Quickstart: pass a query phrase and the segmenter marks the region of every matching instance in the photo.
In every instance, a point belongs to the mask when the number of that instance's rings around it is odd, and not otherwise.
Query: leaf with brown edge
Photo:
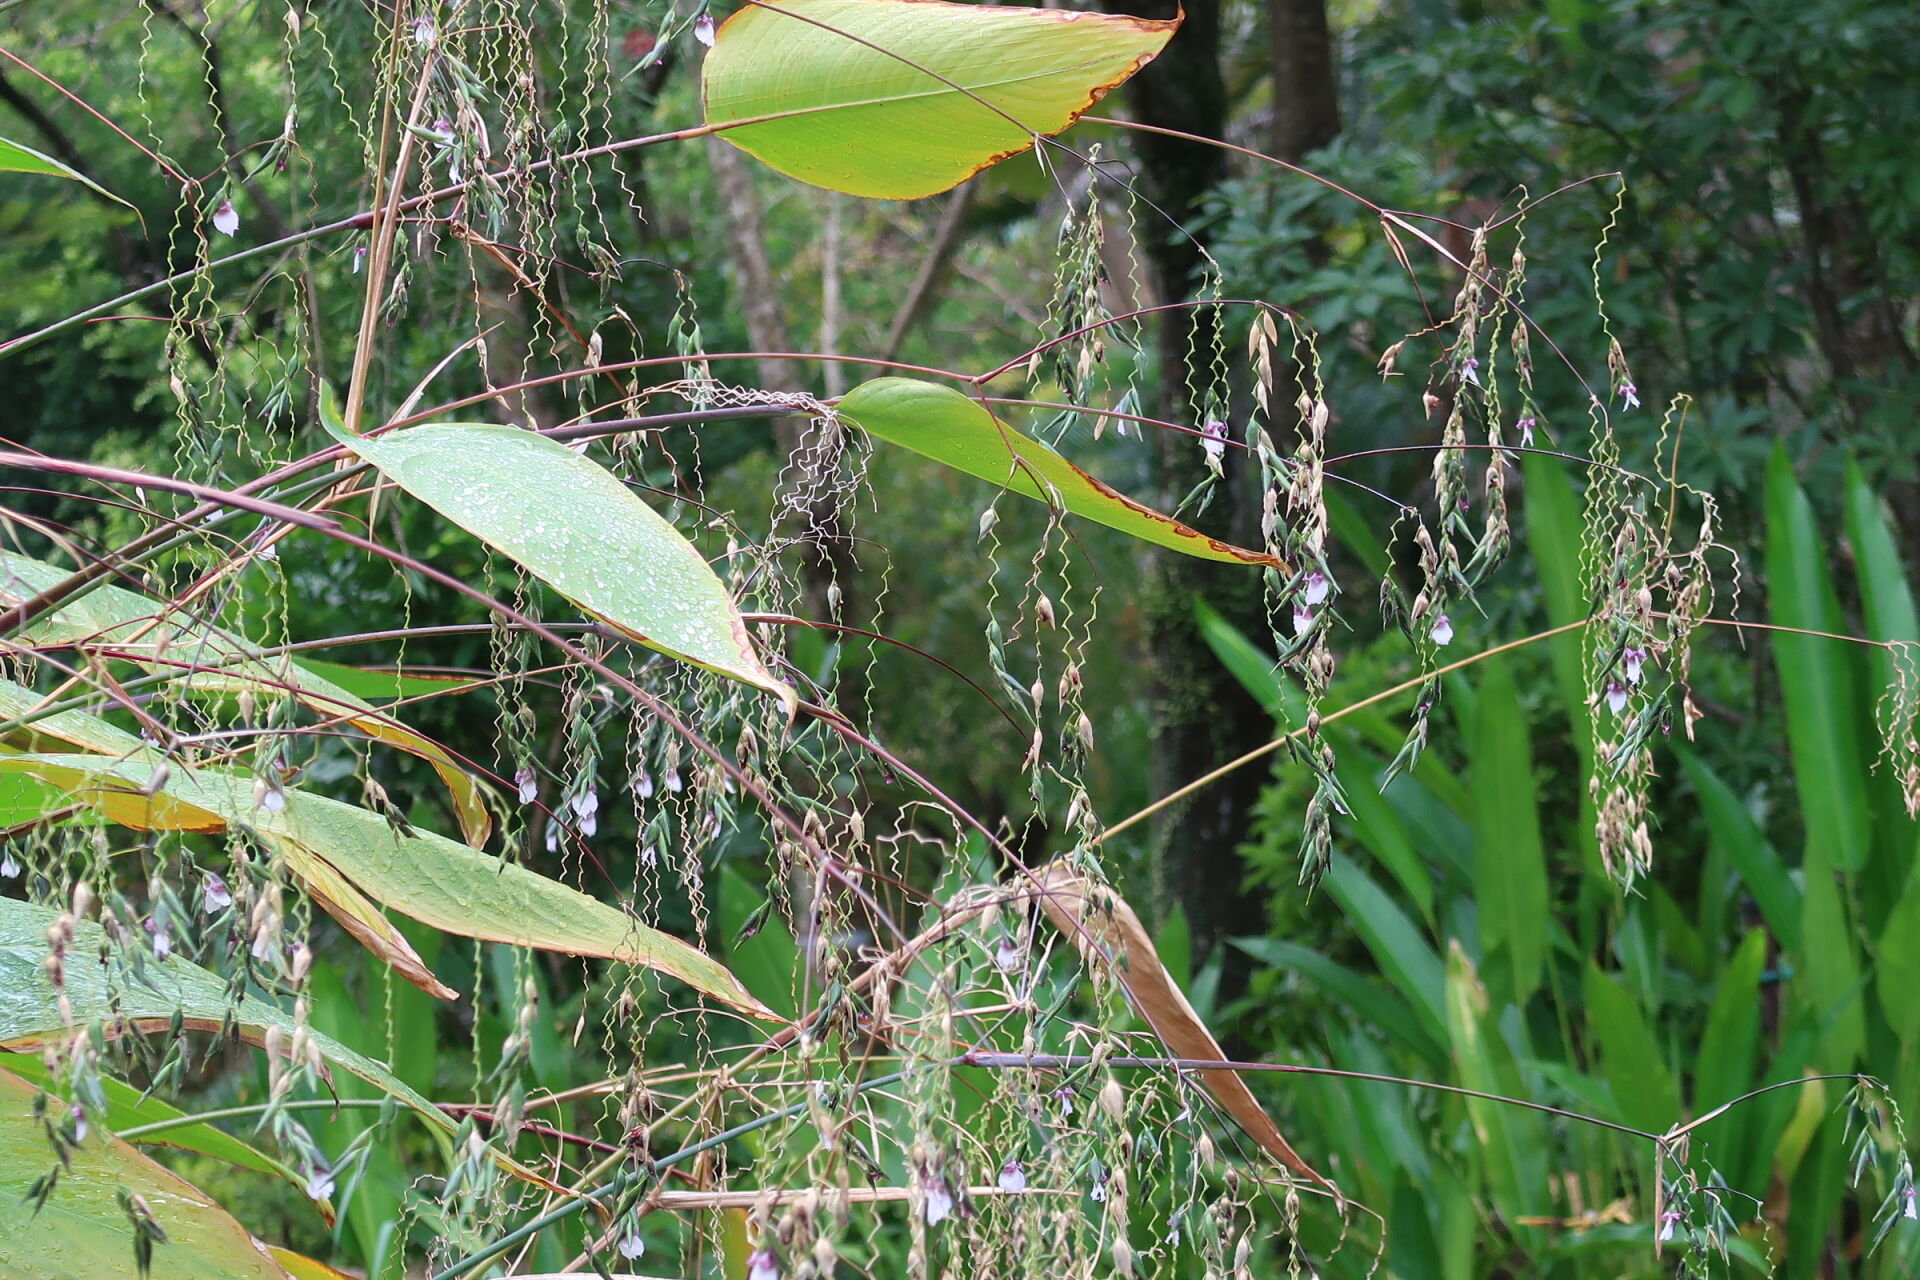
[[[1088,965],[1111,964],[1136,1009],[1174,1057],[1221,1061],[1226,1055],[1161,962],[1149,933],[1128,903],[1110,887],[1059,861],[1037,870],[1035,897],[1048,918],[1074,945]],[[1236,1071],[1225,1069],[1195,1070],[1195,1074],[1251,1139],[1283,1165],[1327,1189],[1339,1201],[1341,1194],[1335,1185],[1304,1162],[1287,1141]]]
[[[971,175],[1060,131],[1159,53],[1181,22],[1088,11],[946,3],[936,0],[756,0],[735,12],[720,28],[702,68],[702,104],[719,137],[781,172],[826,189],[882,199],[913,199],[947,190]]]
[[[460,993],[438,980],[405,937],[366,896],[361,893],[333,865],[298,842],[290,839],[271,839],[288,862],[291,873],[299,879],[309,895],[353,937],[395,969],[406,980],[439,999],[454,1000]]]
[[[1047,445],[1015,431],[980,402],[953,388],[913,379],[887,377],[868,381],[850,391],[837,406],[837,415],[875,437],[905,447],[952,468],[986,480],[1013,492],[1067,511],[1155,545],[1204,559],[1262,565],[1286,571],[1284,563],[1262,551],[1245,549],[1211,538],[1121,493],[1085,472]]]

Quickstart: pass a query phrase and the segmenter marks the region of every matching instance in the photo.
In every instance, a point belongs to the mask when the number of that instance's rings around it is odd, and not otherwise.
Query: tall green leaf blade
[[[1440,960],[1415,925],[1384,891],[1345,857],[1335,853],[1323,882],[1330,897],[1335,900],[1389,982],[1408,1001],[1430,1038],[1441,1045],[1447,1043],[1446,974]]]
[[[772,693],[791,709],[798,704],[797,694],[768,670],[755,648],[735,601],[698,551],[675,526],[635,496],[611,472],[563,445],[534,432],[501,425],[438,423],[366,438],[335,432],[350,449],[420,501],[532,572],[577,606],[648,647]]]
[[[1278,562],[1264,552],[1240,548],[1206,536],[1165,515],[1134,501],[1084,472],[1047,445],[1011,429],[984,405],[953,388],[906,378],[886,377],[860,384],[842,398],[837,411],[842,418],[875,437],[904,447],[952,468],[1145,541],[1203,559],[1278,566]],[[915,8],[926,0],[909,0]]]
[[[1493,1203],[1518,1236],[1528,1237],[1529,1230],[1515,1226],[1522,1217],[1541,1213],[1551,1201],[1545,1176],[1549,1147],[1548,1135],[1538,1115],[1483,1098],[1468,1097],[1463,1100],[1480,1153]],[[1519,1071],[1491,1016],[1487,990],[1457,938],[1450,943],[1444,977],[1448,1032],[1460,1086],[1500,1097],[1521,1097]]]
[[[1673,1077],[1639,1007],[1624,988],[1589,961],[1583,983],[1587,1018],[1599,1047],[1602,1063],[1621,1121],[1648,1132],[1663,1133],[1681,1118],[1678,1090]]]
[[[1883,925],[1876,956],[1875,981],[1881,1006],[1896,1040],[1908,1052],[1920,1051],[1920,861],[1915,862],[1903,892]]]
[[[1853,927],[1833,869],[1825,860],[1824,845],[1810,845],[1806,864],[1800,966],[1791,990],[1796,1008],[1820,1034],[1815,1067],[1822,1072],[1851,1071],[1866,1047],[1866,994],[1853,936]]]
[[[1694,788],[1709,835],[1737,871],[1765,921],[1786,951],[1797,951],[1801,934],[1802,896],[1785,865],[1747,809],[1729,787],[1694,752],[1678,746],[1675,752]]]
[[[1028,150],[1041,136],[1056,134],[1158,52],[1179,24],[1095,12],[1010,8],[913,0],[780,0],[743,6],[719,29],[702,71],[702,99],[709,124],[759,120],[725,129],[718,135],[781,172],[818,186],[862,196],[903,200],[942,192],[998,160]]]
[[[1444,1043],[1435,1039],[1422,1019],[1416,1017],[1410,1004],[1397,993],[1305,946],[1270,937],[1258,936],[1232,939],[1234,945],[1259,961],[1295,973],[1353,1012],[1373,1031],[1412,1050],[1437,1070],[1446,1068],[1448,1056]]]
[[[1757,930],[1749,933],[1721,972],[1701,1039],[1692,1082],[1692,1110],[1697,1116],[1730,1101],[1752,1087],[1759,1045],[1761,1004],[1760,984],[1768,953],[1768,934]],[[1745,1168],[1752,1129],[1743,1117],[1729,1116],[1703,1126],[1698,1141],[1722,1171]]]
[[[1546,948],[1548,901],[1546,864],[1536,799],[1527,723],[1508,663],[1496,657],[1484,663],[1474,735],[1472,787],[1475,798],[1476,830],[1475,883],[1484,968],[1493,969],[1495,957],[1502,958],[1512,985],[1505,994],[1522,1006],[1538,986]]]
[[[1790,745],[1809,849],[1820,846],[1827,866],[1849,872],[1858,871],[1866,860],[1870,841],[1870,822],[1859,691],[1852,645],[1814,636],[1777,631],[1770,634],[1786,709]],[[1795,478],[1783,446],[1776,446],[1768,465],[1766,481],[1768,598],[1771,622],[1781,627],[1836,635],[1846,630],[1811,507]]]
[[[133,1225],[118,1199],[122,1189],[141,1198],[167,1239],[153,1246],[150,1280],[285,1280],[285,1272],[247,1231],[211,1198],[121,1140],[101,1130],[71,1149],[71,1167],[62,1169],[53,1193],[35,1213],[21,1204],[34,1181],[59,1166],[40,1123],[30,1112],[36,1086],[0,1066],[0,1206],[0,1273],[37,1280],[104,1280],[137,1275]]]

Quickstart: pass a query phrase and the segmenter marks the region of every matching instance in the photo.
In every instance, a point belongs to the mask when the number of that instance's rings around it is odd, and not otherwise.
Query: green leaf
[[[1444,1070],[1449,1062],[1446,1050],[1405,1000],[1392,990],[1304,946],[1271,937],[1255,936],[1231,939],[1232,944],[1263,963],[1294,972],[1357,1015],[1372,1030],[1413,1050],[1436,1070]]]
[[[303,658],[299,664],[301,668],[360,698],[369,700],[444,696],[470,688],[480,687],[483,682],[466,675],[422,674],[416,671],[387,668],[369,668]]]
[[[100,1131],[71,1149],[71,1168],[62,1168],[53,1192],[36,1213],[21,1204],[35,1181],[60,1167],[41,1124],[30,1112],[36,1086],[9,1071],[0,1068],[0,1211],[0,1269],[9,1275],[46,1280],[102,1280],[140,1275],[135,1252],[136,1228],[119,1198],[123,1191],[141,1198],[166,1240],[152,1244],[151,1280],[226,1280],[239,1277],[285,1280],[285,1273],[258,1242],[212,1199],[118,1138]]]
[[[1822,848],[1827,866],[1848,872],[1859,871],[1868,854],[1870,821],[1859,695],[1852,644],[1820,637],[1776,631],[1770,634],[1785,704],[1792,760],[1803,813],[1809,861],[1816,846]],[[1812,509],[1794,476],[1783,446],[1777,445],[1768,464],[1766,483],[1768,600],[1770,619],[1776,626],[1843,635],[1846,629],[1828,569],[1829,557],[1818,534]]]
[[[77,709],[72,709],[45,716],[5,735],[7,746],[18,750],[33,751],[45,749],[51,744],[63,744],[99,754],[134,757],[157,756],[151,747],[136,736],[99,717]],[[0,720],[12,721],[28,716],[48,700],[42,694],[0,677]]]
[[[1815,1069],[1826,1073],[1851,1071],[1866,1047],[1865,986],[1855,950],[1852,925],[1833,869],[1826,861],[1825,846],[1810,843],[1804,877],[1801,963],[1792,988],[1794,1004],[1820,1033]]]
[[[1801,894],[1782,861],[1740,799],[1698,756],[1683,746],[1675,746],[1675,752],[1694,787],[1711,840],[1733,865],[1783,950],[1797,951],[1801,935]]]
[[[1894,1036],[1909,1053],[1920,1046],[1920,960],[1920,862],[1916,860],[1904,890],[1883,926],[1876,957],[1875,980],[1881,1005]]]
[[[911,0],[785,0],[742,7],[720,27],[702,70],[702,100],[709,125],[753,120],[718,135],[782,173],[822,187],[868,197],[905,200],[940,193],[1001,159],[1027,151],[1040,135],[1055,135],[1160,51],[1179,23],[1072,10],[1011,8]]]
[[[0,172],[12,172],[59,177],[79,182],[104,197],[130,209],[134,206],[66,164],[8,139],[0,138]]]
[[[1510,1225],[1521,1217],[1541,1213],[1551,1202],[1545,1167],[1551,1143],[1539,1116],[1484,1098],[1467,1097],[1463,1100],[1479,1151],[1494,1204]],[[1522,1096],[1520,1075],[1511,1051],[1498,1034],[1490,1015],[1488,994],[1458,938],[1449,943],[1444,980],[1448,1032],[1460,1086],[1500,1097]],[[1524,1241],[1532,1233],[1516,1226],[1515,1233]]]
[[[1472,784],[1476,818],[1475,882],[1483,963],[1490,966],[1494,956],[1504,957],[1514,1003],[1523,1005],[1539,984],[1546,947],[1548,904],[1546,865],[1534,787],[1533,768],[1526,720],[1508,663],[1498,658],[1484,662],[1474,733]]]
[[[1583,983],[1587,1019],[1599,1049],[1604,1072],[1621,1121],[1648,1132],[1662,1133],[1681,1119],[1678,1088],[1642,1012],[1625,989],[1589,961]]]
[[[35,644],[103,644],[161,670],[172,670],[188,659],[206,669],[193,671],[181,683],[196,692],[224,692],[245,689],[283,691],[323,717],[346,724],[368,736],[427,761],[450,790],[456,815],[470,844],[484,846],[492,827],[481,784],[445,749],[315,671],[289,659],[260,657],[260,646],[172,611],[147,596],[110,584],[100,584],[36,620],[25,636]],[[0,604],[16,604],[68,578],[68,572],[54,565],[0,550]],[[65,736],[62,740],[107,754],[131,754],[129,748],[101,746]],[[12,717],[25,713],[0,706],[0,713]]]
[[[773,1016],[722,966],[695,948],[569,886],[418,828],[402,833],[377,813],[294,789],[285,790],[279,811],[255,804],[253,780],[210,769],[169,771],[157,789],[151,765],[92,756],[29,755],[0,758],[0,770],[22,771],[63,787],[124,825],[141,829],[219,829],[230,823],[248,828],[285,857],[288,867],[331,911],[352,890],[425,924],[462,936],[637,964],[668,974],[730,1006],[761,1016]],[[348,914],[332,911],[364,943],[379,917],[368,904],[350,897]]]
[[[160,1145],[204,1155],[239,1167],[280,1176],[297,1185],[305,1185],[293,1169],[207,1121],[168,1128],[149,1136],[132,1139],[139,1145]],[[100,1082],[108,1104],[107,1113],[95,1119],[116,1133],[141,1126],[178,1120],[187,1114],[160,1098],[149,1096],[123,1081],[102,1076]],[[0,1059],[0,1067],[54,1094],[66,1095],[66,1090],[51,1076],[39,1054],[17,1053]]]
[[[1692,1084],[1692,1110],[1697,1116],[1734,1099],[1752,1087],[1760,1032],[1760,980],[1766,963],[1768,938],[1764,931],[1750,931],[1721,973],[1701,1038]],[[1743,1168],[1743,1152],[1748,1144],[1749,1124],[1742,1118],[1724,1118],[1704,1126],[1700,1139],[1723,1170]]]
[[[438,423],[409,428],[377,437],[353,437],[334,427],[340,441],[420,501],[528,569],[577,606],[644,645],[774,694],[792,711],[799,696],[764,667],[732,596],[694,546],[668,521],[635,496],[609,471],[564,445],[533,432],[501,425]]]
[[[47,932],[61,912],[15,899],[0,899],[0,989],[8,995],[0,1004],[0,1049],[27,1050],[72,1035],[72,1026],[63,1016],[59,997],[65,994],[75,1024],[99,1021],[110,1030],[166,1031],[177,1012],[188,1029],[218,1032],[230,1026],[248,1042],[260,1044],[268,1027],[278,1027],[289,1039],[296,1028],[290,1013],[249,995],[234,996],[223,979],[179,957],[160,960],[148,955],[137,974],[120,962],[98,963],[98,956],[119,956],[99,925],[85,920],[77,924],[62,988],[55,990],[41,965],[47,954]],[[322,1056],[408,1105],[441,1132],[451,1134],[456,1126],[441,1112],[376,1062],[326,1036],[308,1031]]]
[[[984,405],[953,388],[911,379],[888,377],[868,381],[850,391],[837,406],[840,417],[874,436],[909,449],[952,468],[1154,544],[1204,559],[1285,567],[1267,553],[1240,548],[1206,536],[1131,499],[1084,472],[1048,446],[1011,429]],[[929,0],[910,0],[916,9]]]
[[[1339,905],[1392,986],[1409,1002],[1427,1035],[1436,1043],[1447,1043],[1447,1016],[1445,1006],[1445,973],[1439,959],[1415,925],[1384,891],[1345,857],[1335,853],[1323,882],[1330,896]]]

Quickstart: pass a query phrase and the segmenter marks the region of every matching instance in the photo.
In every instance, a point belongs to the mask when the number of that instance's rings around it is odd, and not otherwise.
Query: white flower
[[[658,852],[655,845],[649,843],[643,846],[640,856],[641,862],[645,865],[651,867],[657,865],[658,859]]]
[[[1292,623],[1293,631],[1296,636],[1304,636],[1313,626],[1316,616],[1313,610],[1305,605],[1296,603],[1292,615]]]
[[[773,1250],[763,1248],[752,1253],[748,1260],[748,1280],[777,1280],[780,1273]]]
[[[954,1199],[943,1177],[933,1177],[926,1180],[923,1214],[928,1226],[936,1225],[951,1215],[954,1208]]]
[[[1090,1194],[1092,1199],[1097,1203],[1105,1203],[1108,1198],[1107,1174],[1102,1170],[1097,1173]]]
[[[516,771],[514,778],[518,791],[518,798],[521,804],[531,804],[536,800],[538,792],[538,781],[536,772],[528,765]]]
[[[1021,967],[1023,952],[1016,940],[1010,936],[1002,938],[996,950],[994,959],[996,967],[1003,972],[1011,972]]]
[[[216,207],[210,220],[215,230],[230,237],[237,233],[240,225],[240,217],[229,199],[223,199]]]
[[[1331,588],[1330,579],[1322,572],[1316,570],[1309,573],[1304,580],[1302,599],[1307,606],[1318,606],[1328,598]]]
[[[998,1185],[1001,1190],[1009,1194],[1018,1194],[1026,1190],[1027,1180],[1023,1164],[1016,1158],[1010,1156],[1003,1165],[998,1175]]]
[[[684,781],[677,766],[669,766],[664,772],[663,778],[666,788],[671,792],[678,793],[684,790]]]
[[[596,815],[598,810],[597,792],[590,787],[571,799],[571,806],[576,814],[583,819]]]
[[[545,847],[548,852],[554,852],[558,849],[560,837],[560,823],[550,820],[545,833]]]
[[[1202,445],[1209,468],[1218,476],[1221,472],[1221,464],[1226,448],[1227,424],[1223,421],[1215,419],[1204,422],[1202,430]]]
[[[1522,418],[1517,422],[1522,448],[1531,448],[1534,443],[1534,432],[1537,425],[1536,418],[1530,415]]]
[[[715,40],[715,22],[709,14],[703,13],[695,20],[693,31],[695,37],[703,46],[712,47]]]
[[[358,274],[363,268],[368,251],[367,246],[363,244],[356,247],[353,254],[351,273]]]
[[[317,1201],[330,1198],[335,1190],[335,1179],[332,1171],[321,1164],[316,1163],[309,1172],[305,1184],[305,1190],[309,1198]]]
[[[618,1250],[622,1257],[630,1261],[639,1259],[645,1252],[645,1244],[639,1233],[637,1226],[630,1226],[618,1242]]]
[[[428,15],[418,15],[411,22],[413,38],[418,47],[431,47],[435,42],[437,34],[433,21]]]
[[[203,906],[205,913],[211,915],[232,906],[233,899],[222,877],[215,873],[207,872],[203,886]]]
[[[635,794],[643,800],[649,798],[654,794],[655,786],[652,776],[643,766],[638,771],[631,782]]]
[[[170,956],[171,946],[169,933],[163,930],[156,930],[153,935],[153,948],[156,958],[164,961]]]
[[[14,879],[22,873],[22,867],[9,850],[5,855],[0,855],[0,878]]]
[[[1467,357],[1462,367],[1462,376],[1465,381],[1477,387],[1481,385],[1480,379],[1478,375],[1479,361],[1476,357]]]
[[[1630,381],[1624,381],[1620,384],[1619,393],[1623,400],[1625,408],[1630,410],[1639,408],[1641,403],[1639,399],[1636,385]]]
[[[1623,658],[1624,672],[1627,683],[1637,685],[1642,680],[1642,665],[1647,657],[1646,650],[1636,647],[1630,647],[1624,650]]]
[[[84,1141],[89,1131],[89,1127],[84,1107],[76,1102],[70,1112],[76,1141]]]
[[[1617,716],[1623,712],[1628,702],[1629,698],[1627,687],[1618,681],[1610,681],[1606,687],[1605,694],[1607,704],[1611,713]]]
[[[1905,1204],[1901,1215],[1908,1220],[1920,1220],[1920,1195],[1912,1185],[1905,1189],[1904,1196]]]
[[[1671,1241],[1675,1233],[1676,1226],[1682,1219],[1683,1215],[1679,1210],[1671,1209],[1661,1213],[1661,1226],[1658,1237],[1659,1241],[1663,1243]]]
[[[1435,618],[1430,630],[1430,637],[1435,645],[1443,647],[1449,644],[1454,637],[1454,629],[1447,614],[1439,614]]]

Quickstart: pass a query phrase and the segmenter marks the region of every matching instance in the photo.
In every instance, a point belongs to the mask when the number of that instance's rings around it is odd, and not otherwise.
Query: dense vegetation
[[[1906,1277],[1920,1270],[1912,1117],[1920,1113],[1920,468],[1910,439],[1920,402],[1920,18],[1891,1],[1120,1],[1080,14],[887,0],[758,0],[714,12],[647,1],[15,1],[0,50],[0,467],[0,1276],[883,1276]]]

